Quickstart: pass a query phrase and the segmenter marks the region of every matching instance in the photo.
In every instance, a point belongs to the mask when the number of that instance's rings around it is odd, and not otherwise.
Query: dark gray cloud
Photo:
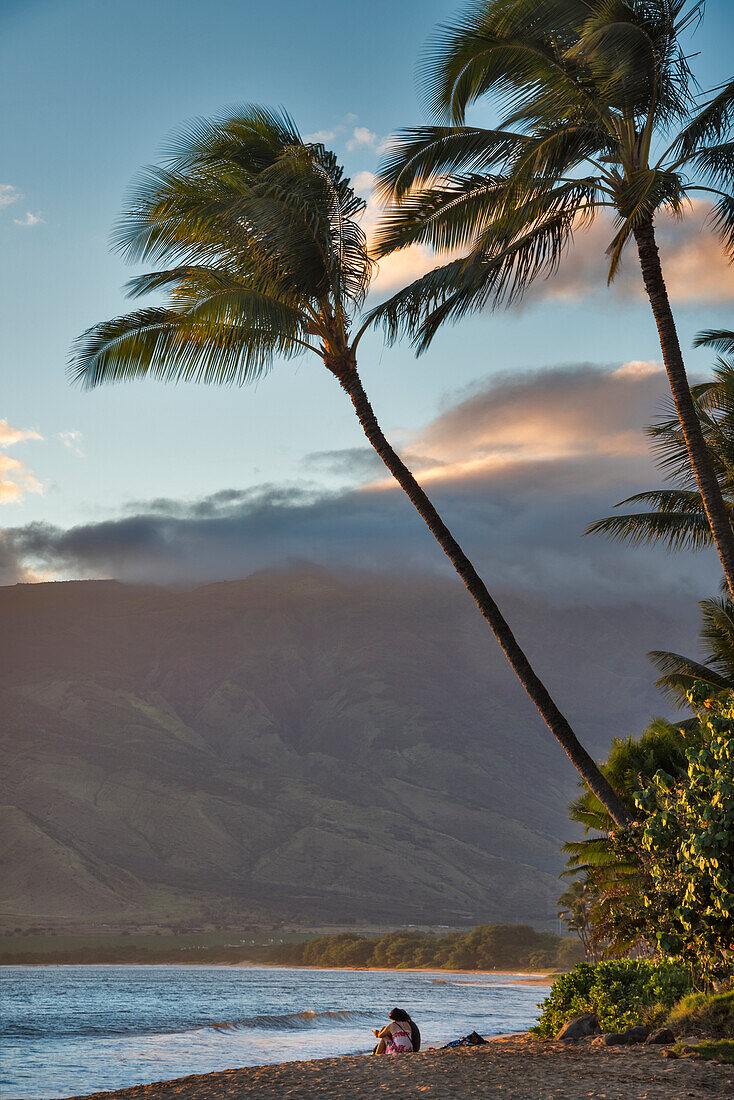
[[[589,365],[488,382],[463,395],[411,441],[406,452],[421,455],[422,479],[449,526],[494,588],[535,593],[565,602],[664,599],[683,590],[697,597],[716,589],[718,570],[713,553],[667,556],[658,550],[618,547],[599,537],[582,538],[584,529],[626,495],[660,482],[640,434],[665,392],[665,377],[648,366],[602,371]],[[374,479],[358,487],[326,493],[311,484],[224,490],[195,501],[159,499],[135,504],[118,518],[64,529],[40,523],[8,530],[1,546],[6,578],[28,566],[69,576],[112,576],[122,580],[186,584],[233,578],[296,559],[341,568],[444,570],[451,567],[405,495],[386,478],[374,480],[378,467],[358,449],[320,454],[324,464]]]
[[[304,459],[304,467],[308,470],[330,474],[336,477],[363,480],[379,476],[384,468],[378,455],[369,447],[357,447],[337,450],[329,450],[314,452],[306,455]]]

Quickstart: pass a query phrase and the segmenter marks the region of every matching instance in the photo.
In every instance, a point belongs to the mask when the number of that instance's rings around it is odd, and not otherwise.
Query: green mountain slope
[[[558,889],[559,841],[569,834],[565,810],[575,775],[514,682],[484,625],[453,583],[434,579],[343,578],[307,569],[265,574],[182,593],[96,581],[1,588],[0,732],[5,767],[0,791],[2,924],[56,927],[245,921],[465,923],[552,918]],[[551,610],[510,600],[508,610],[529,650],[594,752],[602,754],[611,736],[636,731],[660,706],[642,655],[652,645],[691,644],[649,608]]]

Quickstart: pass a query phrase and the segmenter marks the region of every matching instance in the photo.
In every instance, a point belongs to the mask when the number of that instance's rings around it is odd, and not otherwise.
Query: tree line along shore
[[[0,965],[117,964],[234,964],[246,962],[263,965],[403,969],[487,970],[499,969],[529,971],[566,969],[580,959],[581,949],[576,940],[546,932],[540,932],[527,925],[487,924],[466,932],[451,932],[441,935],[403,929],[383,935],[369,936],[346,932],[293,942],[247,942],[218,944],[176,943],[174,937],[145,937],[145,942],[121,942],[123,938],[89,937],[87,942],[39,947],[36,937],[32,949],[24,949],[20,942],[9,950],[0,951]]]

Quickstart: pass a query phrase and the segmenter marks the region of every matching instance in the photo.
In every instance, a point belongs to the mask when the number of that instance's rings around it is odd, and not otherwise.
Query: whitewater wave
[[[258,1028],[276,1030],[302,1029],[332,1024],[340,1024],[345,1022],[371,1020],[375,1017],[373,1013],[342,1010],[317,1012],[312,1010],[303,1010],[292,1013],[246,1017],[230,1021],[214,1022],[205,1026],[219,1030],[236,1030],[248,1028]]]
[[[73,1019],[56,1021],[56,1026],[51,1029],[55,1035],[70,1037],[93,1036],[174,1035],[206,1030],[226,1032],[254,1029],[283,1031],[343,1025],[348,1022],[373,1021],[379,1017],[375,1013],[344,1010],[326,1011],[302,1010],[297,1012],[271,1015],[264,1014],[221,1021],[213,1021],[193,1018],[177,1021],[175,1025],[146,1026],[142,1022],[133,1020],[123,1021],[118,1018],[86,1021],[81,1028]],[[2,1031],[4,1035],[18,1037],[49,1036],[49,1026],[29,1021],[17,1022],[9,1021]]]

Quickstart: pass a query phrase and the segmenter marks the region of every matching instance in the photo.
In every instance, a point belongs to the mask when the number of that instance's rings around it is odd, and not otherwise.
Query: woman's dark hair
[[[397,1022],[409,1022],[411,1018],[404,1010],[396,1007],[391,1010],[389,1014],[389,1018]]]

